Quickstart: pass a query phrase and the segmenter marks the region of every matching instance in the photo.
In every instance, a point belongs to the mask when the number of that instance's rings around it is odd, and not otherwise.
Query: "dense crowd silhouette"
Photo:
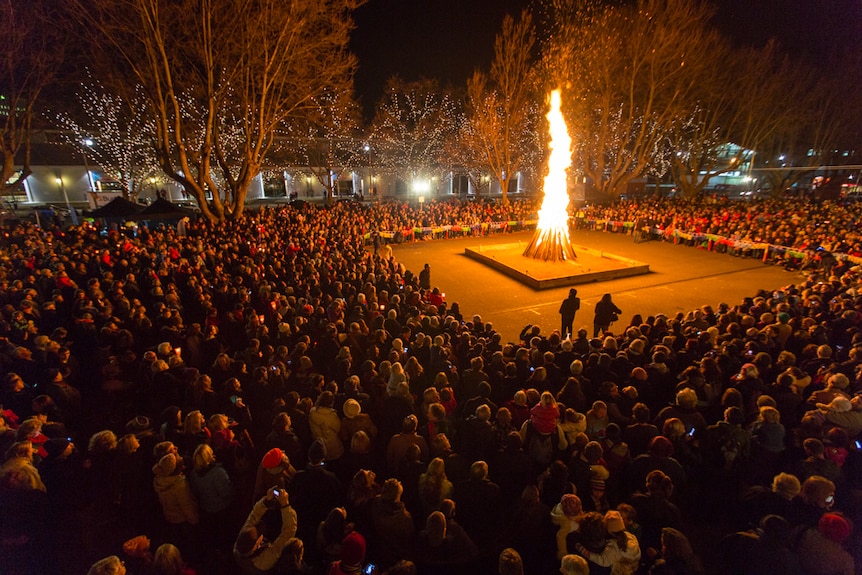
[[[387,243],[521,230],[535,221],[536,205],[528,199],[511,203],[432,201],[418,208],[399,202],[264,207],[219,225],[200,219],[175,225],[41,227],[24,221],[5,229],[0,247],[0,503],[0,569],[3,573],[198,574],[458,573],[851,574],[862,561],[859,522],[862,511],[862,286],[859,207],[827,202],[639,199],[575,210],[575,226],[724,251],[802,270],[789,286],[754,293],[742,302],[713,302],[676,316],[621,317],[609,328],[597,317],[592,339],[587,318],[577,317],[571,338],[550,326],[528,326],[519,334],[504,334],[442,297],[430,274],[415,274],[396,261]]]

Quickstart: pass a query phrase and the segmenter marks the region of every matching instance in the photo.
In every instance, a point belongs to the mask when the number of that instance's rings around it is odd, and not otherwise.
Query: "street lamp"
[[[373,155],[371,146],[367,143],[362,147],[367,156],[368,169],[369,191],[372,197],[377,197],[374,174]]]
[[[78,219],[76,211],[72,206],[69,199],[65,185],[64,181],[59,171],[57,171],[56,174],[55,181],[59,186],[65,201],[66,207],[69,213],[70,218],[73,225],[78,226]]]
[[[95,141],[90,138],[84,138],[81,143],[85,147],[81,149],[84,162],[85,169],[87,182],[87,192],[92,192],[94,188],[92,177],[91,173],[89,169],[88,160],[87,149],[92,147]]]

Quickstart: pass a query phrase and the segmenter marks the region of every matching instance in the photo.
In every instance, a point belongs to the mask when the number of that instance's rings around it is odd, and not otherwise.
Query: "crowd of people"
[[[486,225],[535,218],[535,203],[429,202],[417,209],[399,202],[264,208],[223,224],[198,221],[125,230],[88,224],[61,229],[22,223],[4,230],[0,251],[0,565],[3,573],[180,574],[500,573],[631,574],[765,573],[852,574],[862,562],[859,523],[862,513],[862,274],[854,262],[859,245],[855,216],[829,204],[700,202],[641,199],[581,210],[578,221],[640,221],[612,232],[660,226],[762,238],[798,249],[824,248],[840,256],[793,285],[673,316],[623,318],[609,296],[592,334],[576,315],[576,292],[563,315],[563,331],[532,325],[510,338],[441,297],[428,274],[415,274],[378,246],[381,231],[457,226],[476,234],[508,228]]]

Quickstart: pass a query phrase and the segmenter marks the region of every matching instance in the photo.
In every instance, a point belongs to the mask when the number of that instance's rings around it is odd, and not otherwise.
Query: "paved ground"
[[[612,293],[614,301],[623,312],[621,319],[627,324],[633,314],[652,315],[659,313],[672,314],[689,311],[706,304],[715,306],[721,302],[734,304],[762,289],[772,290],[802,279],[779,267],[764,264],[757,260],[739,258],[684,246],[654,241],[635,244],[630,236],[597,232],[577,232],[572,242],[649,263],[651,272],[645,275],[577,286],[582,305],[575,321],[575,328],[592,325],[594,305],[604,293]],[[465,316],[478,313],[486,321],[491,321],[507,341],[514,341],[525,324],[540,325],[545,333],[559,327],[558,305],[567,295],[569,287],[535,291],[464,256],[464,247],[485,244],[520,242],[526,246],[533,232],[521,232],[513,234],[474,238],[420,242],[395,246],[394,255],[416,274],[427,261],[432,267],[432,283],[445,293],[447,302],[458,302]]]

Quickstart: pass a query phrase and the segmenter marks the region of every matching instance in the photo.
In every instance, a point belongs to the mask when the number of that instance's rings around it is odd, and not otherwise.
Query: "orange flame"
[[[546,116],[549,123],[551,140],[549,146],[548,172],[544,179],[542,204],[538,214],[539,218],[536,232],[524,255],[538,259],[557,261],[576,258],[570,241],[568,228],[569,208],[569,197],[567,183],[567,171],[571,165],[572,141],[561,111],[561,92],[558,88],[550,93],[550,109]]]

